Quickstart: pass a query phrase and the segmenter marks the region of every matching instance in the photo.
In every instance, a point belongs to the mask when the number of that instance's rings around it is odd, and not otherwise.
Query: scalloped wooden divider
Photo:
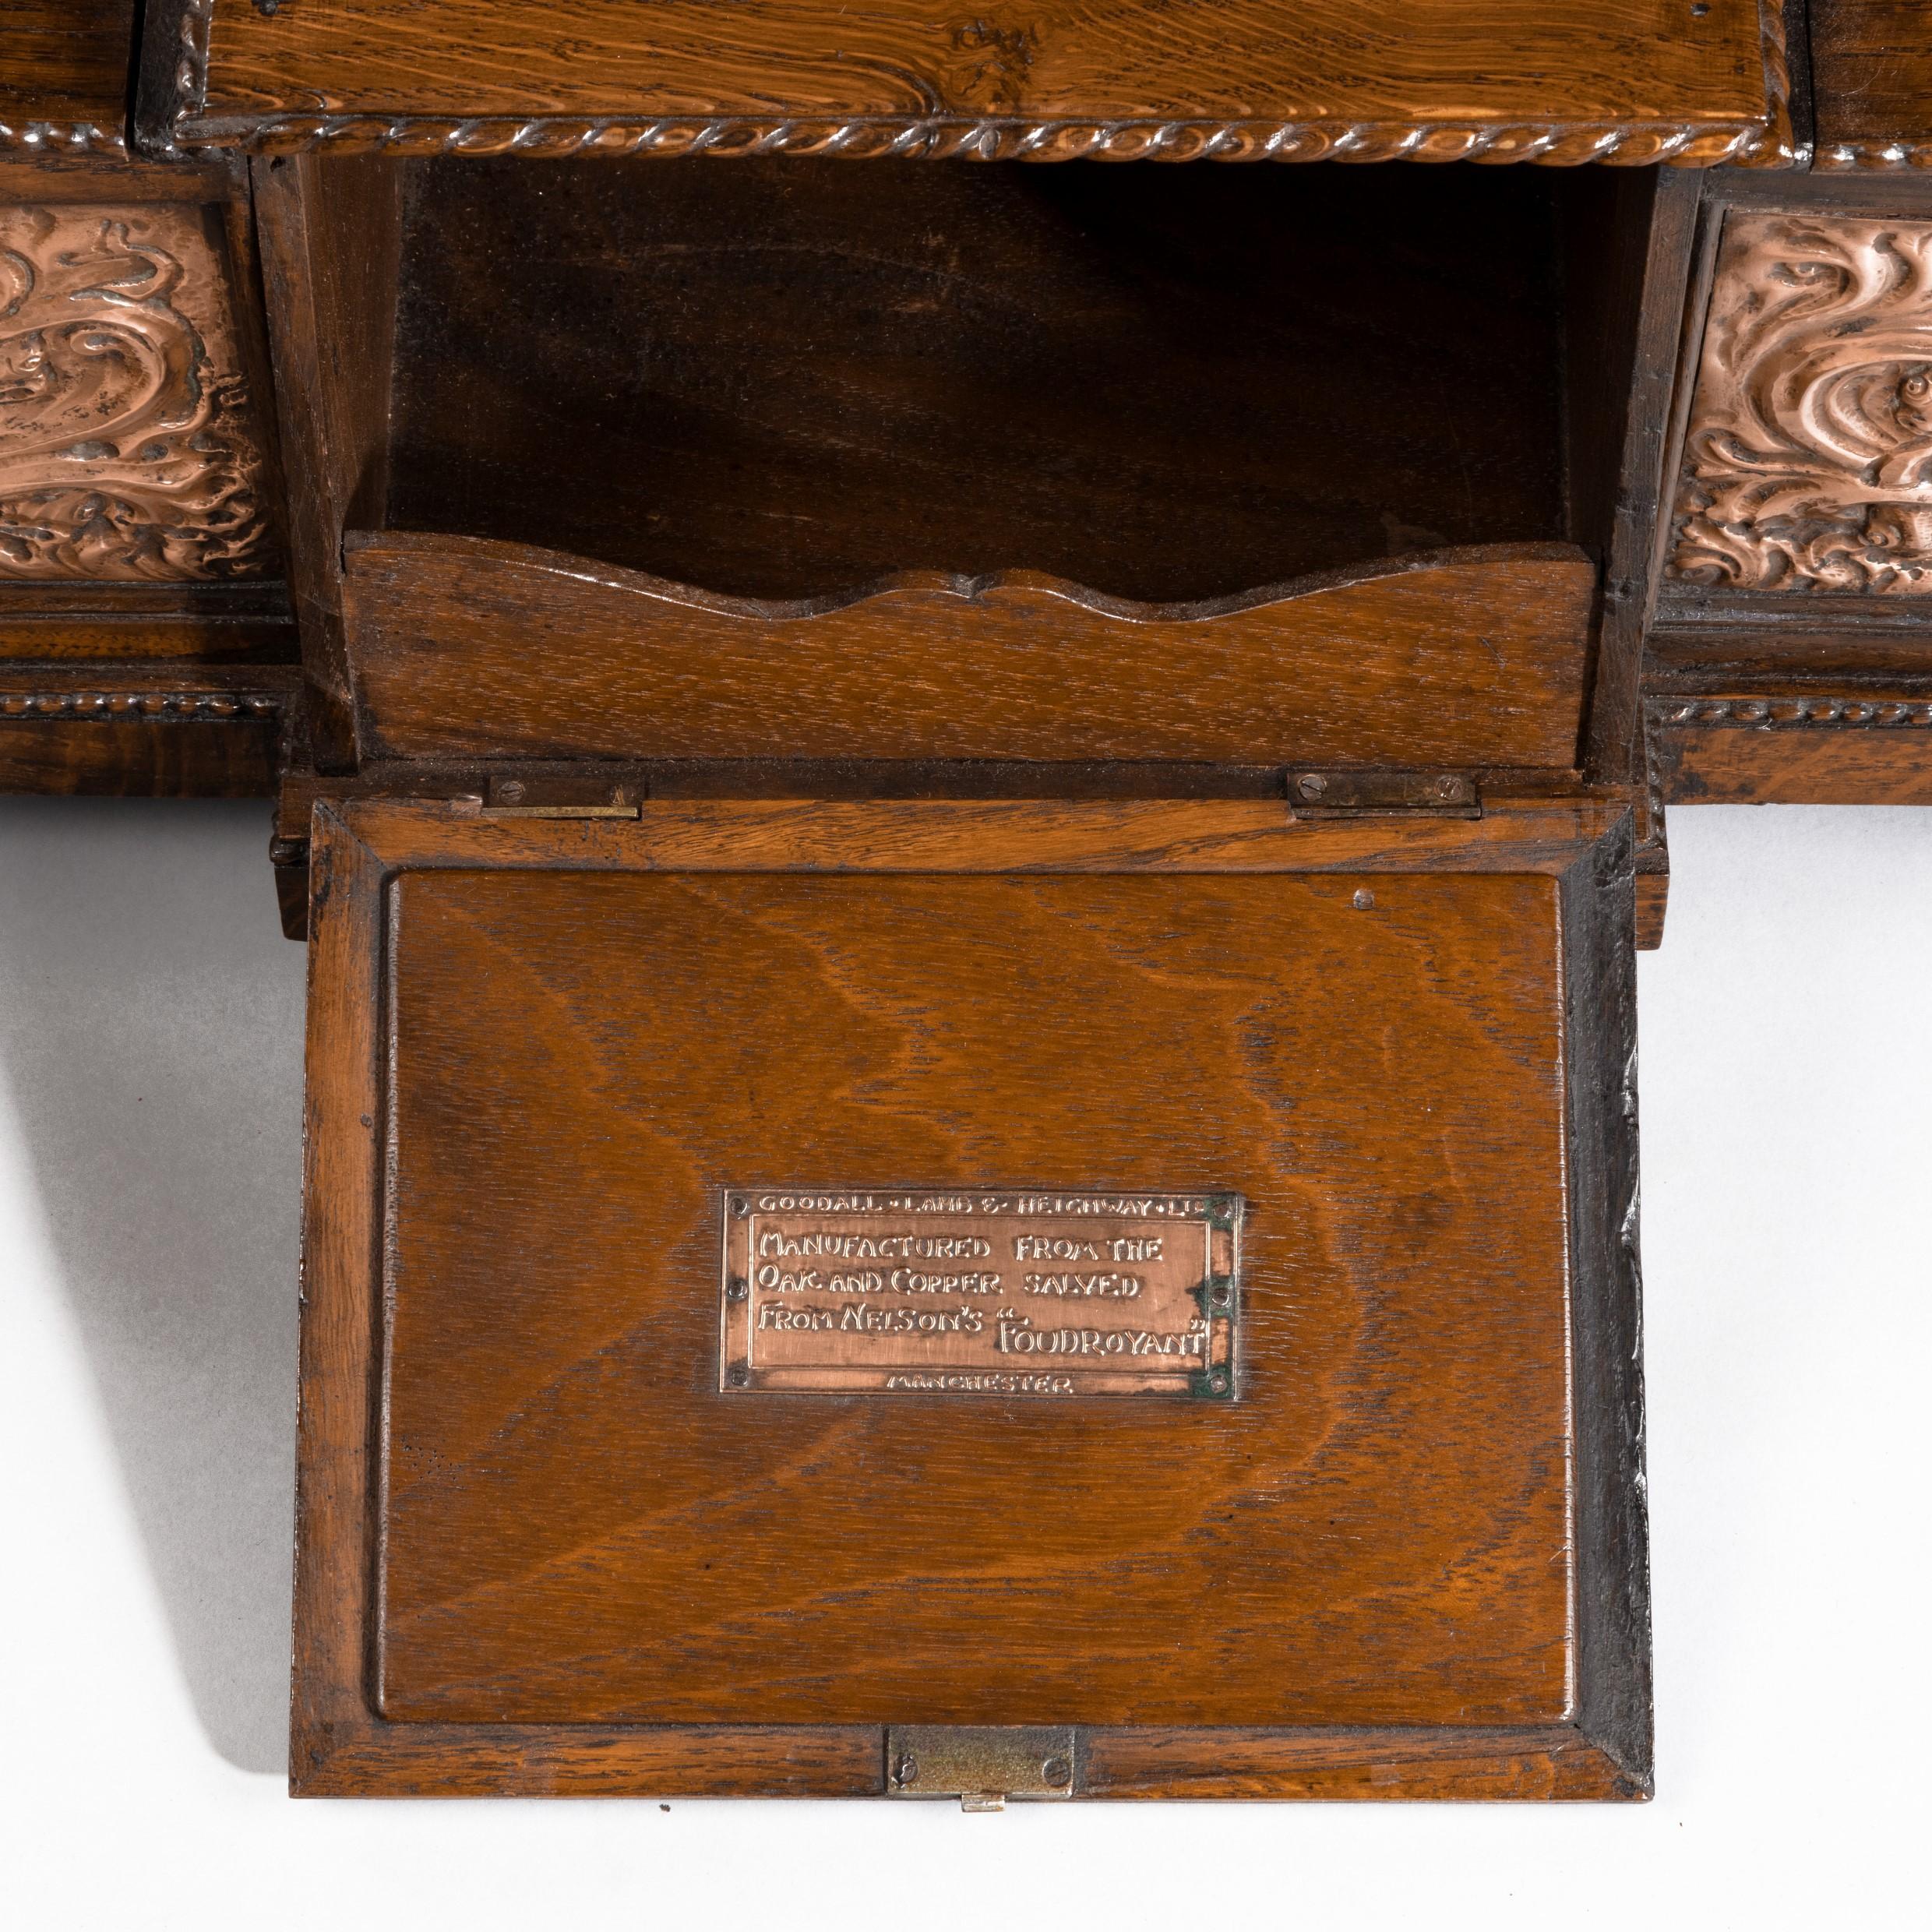
[[[1435,552],[1292,581],[1210,603],[1159,606],[1124,602],[1037,573],[1014,571],[979,579],[906,572],[840,598],[780,603],[717,596],[611,566],[496,541],[407,533],[352,534],[346,547],[345,608],[362,755],[377,757],[1144,760],[1572,768],[1581,728],[1595,574],[1582,552],[1567,545],[1507,545]]]

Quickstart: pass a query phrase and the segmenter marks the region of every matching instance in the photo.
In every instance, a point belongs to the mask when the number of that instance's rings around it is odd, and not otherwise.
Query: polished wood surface
[[[979,580],[905,576],[851,597],[789,606],[724,599],[519,546],[391,534],[351,540],[344,594],[365,756],[1097,760],[1573,767],[1577,753],[1595,572],[1570,546],[1441,552],[1266,590],[1208,607],[1130,605],[1028,573]]]
[[[346,524],[374,521],[386,484],[396,276],[402,184],[399,171],[371,160],[337,160],[327,164],[328,192],[320,189],[322,163],[306,158],[255,164],[252,175],[283,446],[304,454],[288,471],[287,509],[290,587],[301,628],[315,756],[330,764],[350,762],[353,751],[351,700],[340,613],[340,541]]]
[[[350,806],[320,816],[312,1031],[295,1782],[308,1789],[879,1789],[879,1724],[920,1716],[1130,1725],[1096,1733],[1089,1793],[1633,1795],[1645,1789],[1645,1694],[1631,1654],[1630,1419],[1602,1360],[1630,1363],[1625,1302],[1602,1272],[1628,1187],[1608,1148],[1627,1017],[1628,843],[1596,844],[1575,807],[1507,829],[1500,820],[1292,825],[1265,806],[647,807],[635,823],[497,820],[443,806]],[[1091,1184],[1227,1169],[1253,1204],[1249,1399],[1212,1417],[1179,1405],[1124,1440],[1103,1405],[1070,1438],[1056,1405],[770,1398],[735,1408],[716,1388],[716,1185],[745,1159],[773,1172],[860,1159],[938,1180],[1077,1167]],[[382,1438],[369,1436],[376,1294],[389,1297]],[[1228,1761],[1214,1725],[1367,1725],[1253,1738]],[[380,1596],[361,1524],[383,1486]],[[1373,1070],[1314,1042],[1373,1041]],[[383,1715],[365,1701],[372,1627]],[[1057,850],[1057,877],[1012,872]],[[393,1108],[372,1104],[393,1052]],[[570,1151],[531,1176],[534,1144]]]
[[[1553,888],[1546,881],[1377,880],[1371,912],[1353,908],[1354,880],[763,878],[442,874],[392,887],[393,1126],[380,1707],[390,1719],[1285,1724],[1556,1719],[1567,1699],[1564,1221]],[[1248,1200],[1244,1399],[1235,1408],[791,1397],[724,1401],[716,1366],[720,1189],[743,1176],[858,1183],[1238,1190]],[[1375,1078],[1317,1041],[1374,1041]]]
[[[192,661],[157,666],[150,662],[23,665],[0,662],[0,791],[65,795],[239,797],[270,795],[284,759],[283,732],[294,705],[297,676],[291,667],[217,665]]]
[[[1836,688],[1788,684],[1785,688],[1708,691],[1694,697],[1652,699],[1648,706],[1658,784],[1670,803],[1809,803],[1897,806],[1932,804],[1932,675],[1906,682],[1844,681]]]
[[[1643,686],[1660,799],[1884,804],[1914,802],[1932,784],[1932,733],[1922,727],[1932,694],[1932,524],[1914,469],[1927,417],[1925,375],[1932,340],[1932,175],[1872,171],[1768,179],[1708,176],[1698,263],[1685,299],[1684,349],[1672,421],[1671,511],[1655,544],[1656,592],[1648,626]]]
[[[1643,0],[1368,0],[1360,2],[1183,0],[1177,11],[1126,0],[967,19],[928,0],[876,0],[858,12],[823,0],[765,0],[734,10],[728,31],[701,0],[640,8],[631,0],[583,0],[561,34],[553,14],[527,0],[426,0],[402,13],[368,0],[309,0],[266,12],[242,0],[174,0],[151,10],[149,37],[159,46],[144,107],[152,139],[361,145],[552,153],[801,147],[849,153],[1219,152],[1314,160],[1323,156],[1715,160],[1777,151],[1782,141],[1764,132],[1783,86],[1779,16],[1754,0],[1720,0],[1666,13]]]

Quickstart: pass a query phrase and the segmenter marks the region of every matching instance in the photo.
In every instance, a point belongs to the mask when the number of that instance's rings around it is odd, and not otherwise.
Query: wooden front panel
[[[136,0],[0,0],[0,152],[15,146],[48,153],[125,153],[129,74],[135,33]]]
[[[860,9],[823,0],[763,0],[732,10],[728,27],[703,0],[584,0],[562,34],[545,9],[500,0],[430,0],[401,11],[367,0],[311,0],[264,12],[242,0],[178,0],[149,20],[158,79],[192,135],[273,139],[327,125],[330,138],[429,145],[450,118],[509,120],[474,129],[461,145],[500,150],[515,137],[516,120],[574,119],[570,139],[546,143],[541,125],[526,131],[541,153],[692,146],[692,128],[738,116],[782,146],[795,116],[831,122],[809,143],[840,152],[880,153],[863,122],[1083,122],[1085,139],[1049,153],[1107,149],[1123,130],[1141,152],[1167,123],[1199,119],[1250,124],[1233,151],[1251,152],[1272,129],[1285,158],[1341,151],[1359,159],[1419,151],[1437,160],[1470,151],[1474,132],[1494,158],[1618,157],[1627,132],[1641,159],[1683,153],[1705,160],[1756,150],[1740,133],[1766,121],[1768,71],[1759,0],[1713,0],[1704,11],[1659,9],[1649,0],[1548,0],[1530,8],[1500,0],[1247,0],[1037,6],[974,17],[926,0],[877,0]],[[584,127],[583,121],[623,116],[669,118],[671,129]]]
[[[406,872],[390,898],[390,1188],[379,1652],[380,1708],[391,1720],[1303,1724],[1520,1722],[1563,1716],[1572,1668],[1560,985],[1554,883],[1532,877],[858,877]],[[717,1390],[719,1187],[747,1175],[802,1182],[1239,1190],[1248,1200],[1244,1390],[1236,1406],[822,1396],[733,1401]]]

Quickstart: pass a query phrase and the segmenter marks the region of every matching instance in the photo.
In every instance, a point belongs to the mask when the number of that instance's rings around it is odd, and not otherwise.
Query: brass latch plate
[[[887,1789],[891,1796],[912,1798],[957,1798],[964,1810],[998,1810],[1008,1798],[1066,1799],[1074,1793],[1078,1772],[1075,1731],[1072,1726],[894,1726],[887,1730]]]

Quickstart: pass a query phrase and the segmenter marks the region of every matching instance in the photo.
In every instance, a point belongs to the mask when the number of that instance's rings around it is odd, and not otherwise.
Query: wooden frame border
[[[474,116],[267,111],[258,115],[207,115],[209,44],[216,0],[155,0],[144,26],[135,125],[138,146],[166,158],[222,147],[280,154],[314,150],[561,157],[817,154],[847,157],[989,160],[1452,160],[1575,164],[1790,167],[1804,158],[1793,139],[1783,0],[1759,0],[1766,104],[1763,118],[1744,122],[1447,122],[1028,119],[1017,117]]]
[[[297,1795],[880,1796],[886,1791],[885,1726],[483,1726],[389,1722],[375,1715],[371,1678],[377,1528],[375,1515],[386,1174],[386,955],[390,881],[413,868],[900,871],[1532,871],[1560,880],[1569,1169],[1578,1671],[1573,1722],[1518,1727],[1081,1728],[1079,1796],[1637,1799],[1650,1793],[1650,1683],[1635,1237],[1631,825],[1627,806],[1539,806],[1478,820],[1295,822],[1269,802],[647,804],[636,821],[492,819],[476,807],[362,801],[316,808],[310,968],[291,1789]]]

